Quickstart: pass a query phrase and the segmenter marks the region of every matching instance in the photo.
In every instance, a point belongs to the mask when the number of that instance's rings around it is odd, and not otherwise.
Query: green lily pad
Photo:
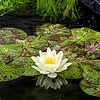
[[[32,61],[31,57],[18,57],[18,58],[11,62],[10,64],[20,66],[18,67],[23,67],[24,72],[21,74],[27,76],[40,75],[40,73],[36,70],[31,67],[36,65],[35,64],[33,60]]]
[[[98,42],[100,39],[100,33],[92,30],[88,28],[82,27],[84,28],[77,28],[71,29],[71,35],[69,37],[65,36],[63,37],[62,35],[59,40],[58,42],[57,40],[58,45],[62,46],[66,46],[71,44],[76,43],[78,44],[83,42],[86,43],[87,41],[91,42],[89,41],[94,42]]]
[[[71,79],[78,79],[83,77],[82,72],[83,74],[83,71],[80,66],[81,65],[76,64],[78,63],[74,63],[68,67],[67,70],[66,70],[62,72],[58,73],[59,76],[64,78]]]
[[[80,84],[80,88],[86,93],[93,96],[100,97],[100,85],[95,84],[91,84],[93,83],[86,81],[88,80],[82,79],[84,80],[81,80]]]
[[[22,48],[21,48],[20,44],[15,43],[15,44],[1,45],[0,46],[0,57],[5,64],[11,61],[16,57],[20,56],[21,52],[22,52]]]
[[[0,81],[7,81],[15,79],[23,75],[21,74],[24,73],[24,70],[22,66],[19,67],[16,63],[16,65],[8,64],[10,65],[3,65],[3,68],[0,67]]]
[[[23,57],[29,57],[34,56],[39,54],[38,50],[32,49],[34,48],[26,47],[28,48],[23,48],[23,51],[21,55]]]
[[[9,27],[5,28],[1,28],[0,31],[0,44],[12,44],[16,42],[15,39],[25,39],[27,36],[27,34],[23,31],[19,29],[15,28],[9,28],[11,27],[7,28]]]
[[[100,70],[100,60],[90,60],[88,61],[87,61],[83,64],[85,64],[96,70]]]
[[[29,46],[27,47],[32,47],[37,49],[46,50],[48,46],[48,42],[45,40],[35,36],[28,36],[28,38],[26,40],[24,45],[22,46],[27,45]]]
[[[28,39],[27,37],[23,43],[22,42],[23,52],[21,56],[25,57],[28,56],[26,57],[31,56],[37,55],[40,53],[37,51],[42,50],[46,50],[48,46],[48,42],[45,40],[35,36],[28,36]]]
[[[91,83],[100,85],[100,72],[98,71],[94,71],[96,70],[92,71],[89,71],[85,73],[83,73],[83,77],[86,78],[84,79]]]
[[[74,39],[73,40],[78,42],[79,43],[81,41],[99,41],[100,39],[100,33],[92,30],[93,29],[82,27],[84,28],[77,28],[71,29],[72,37],[68,37],[70,38]]]
[[[47,23],[41,26],[37,27],[36,32],[37,35],[42,38],[48,40],[54,41],[58,41],[60,37],[65,37],[63,36],[69,37],[71,34],[69,29],[60,24],[53,24]]]

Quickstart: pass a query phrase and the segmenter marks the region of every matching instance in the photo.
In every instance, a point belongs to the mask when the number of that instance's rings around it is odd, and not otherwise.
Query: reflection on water
[[[18,79],[6,82],[0,82],[0,100],[100,100],[100,98],[98,98],[88,95],[81,90],[79,86],[79,84],[80,80],[71,80],[67,79],[68,83],[67,85],[63,85],[62,84],[61,89],[59,89],[55,90],[51,88],[47,89],[46,89],[43,87],[37,86],[35,85],[37,80],[33,80],[32,81],[33,77],[25,77],[23,76],[19,78]],[[54,79],[53,82],[55,82]]]
[[[47,90],[49,87],[55,89],[56,91],[57,87],[59,89],[62,87],[60,86],[64,84],[65,85],[69,84],[68,83],[66,79],[59,76],[56,77],[58,78],[52,79],[46,75],[42,75],[38,76],[36,83],[36,86],[40,85],[38,86],[43,87],[44,86]]]

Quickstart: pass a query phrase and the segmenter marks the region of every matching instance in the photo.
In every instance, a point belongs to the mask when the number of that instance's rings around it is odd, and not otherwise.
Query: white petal
[[[40,70],[39,72],[42,74],[46,74],[51,73],[45,70]]]
[[[51,56],[51,50],[48,46],[46,56],[49,57]]]
[[[63,66],[68,60],[66,57],[65,59],[64,59],[61,61],[59,66],[57,67],[59,68]]]
[[[31,67],[38,71],[42,70],[38,67],[34,66],[33,66]]]
[[[37,56],[37,58],[33,56],[31,57],[32,59],[35,63],[40,69],[44,69],[43,66],[39,60]]]
[[[61,51],[56,55],[57,59],[57,63],[61,61],[63,56],[63,52]]]
[[[56,72],[60,72],[67,69],[68,66],[72,64],[73,63],[66,63],[65,65],[59,68],[58,68]]]
[[[37,57],[37,58],[43,67],[45,64],[45,58],[43,57]]]
[[[32,56],[31,59],[35,62],[36,62],[40,63],[38,59],[36,57]]]
[[[43,52],[40,50],[39,49],[40,58],[46,58],[45,52]]]
[[[45,70],[44,67],[41,63],[36,63],[38,62],[34,63],[41,69]]]
[[[56,78],[57,76],[57,74],[55,73],[50,73],[49,72],[48,77],[52,78]]]
[[[48,64],[44,66],[45,70],[46,70],[52,73],[56,72],[57,68],[55,64]]]
[[[52,52],[52,57],[55,58],[56,56],[56,51],[54,49]]]

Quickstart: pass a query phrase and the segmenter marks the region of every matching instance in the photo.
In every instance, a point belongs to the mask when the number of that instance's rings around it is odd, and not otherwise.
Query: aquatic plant
[[[72,64],[73,63],[66,63],[68,59],[66,58],[62,59],[63,55],[63,53],[61,50],[57,55],[55,50],[51,51],[51,50],[48,46],[47,51],[48,52],[45,52],[39,51],[40,57],[39,56],[37,57],[31,56],[33,57],[31,57],[33,61],[34,61],[37,66],[31,66],[42,74],[47,74],[48,76],[48,77],[52,78],[56,78],[57,76],[57,72],[60,72],[67,69],[68,66]]]
[[[7,13],[12,11],[13,10],[19,9],[16,11],[20,10],[20,14],[22,12],[28,11],[28,8],[31,8],[29,12],[30,12],[30,11],[34,13],[33,10],[36,9],[37,14],[41,15],[44,19],[46,18],[50,18],[50,20],[54,19],[55,22],[59,17],[60,16],[61,16],[60,18],[61,20],[66,18],[67,17],[71,18],[72,19],[76,19],[76,15],[78,15],[77,12],[76,6],[78,5],[78,0],[5,0],[7,1],[3,0],[0,0],[0,15],[2,16]],[[28,6],[32,6],[30,7]],[[33,9],[32,7],[33,6]]]
[[[96,58],[100,57],[100,32],[95,31],[88,28],[82,27],[84,28],[79,28],[69,29],[60,24],[53,24],[47,23],[45,24],[37,27],[36,32],[37,36],[27,36],[27,35],[24,31],[14,28],[1,28],[0,31],[0,81],[7,81],[15,79],[23,75],[27,76],[42,75],[38,71],[32,68],[32,66],[36,66],[36,65],[31,58],[32,56],[36,56],[36,58],[39,54],[39,49],[43,52],[45,52],[49,46],[52,50],[56,50],[57,53],[61,51],[64,53],[63,59],[68,57],[68,61],[72,63],[66,70],[57,73],[58,76],[68,79],[76,79],[85,78],[80,82],[80,86],[83,91],[91,95],[97,96],[100,97],[100,86],[99,88],[100,81],[99,83],[100,75],[100,60],[96,60]]]

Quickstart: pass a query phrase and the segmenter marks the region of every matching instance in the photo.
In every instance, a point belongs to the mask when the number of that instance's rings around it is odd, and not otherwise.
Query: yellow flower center
[[[48,57],[47,59],[46,57],[45,64],[55,64],[56,62],[56,60],[54,58],[50,57]]]

